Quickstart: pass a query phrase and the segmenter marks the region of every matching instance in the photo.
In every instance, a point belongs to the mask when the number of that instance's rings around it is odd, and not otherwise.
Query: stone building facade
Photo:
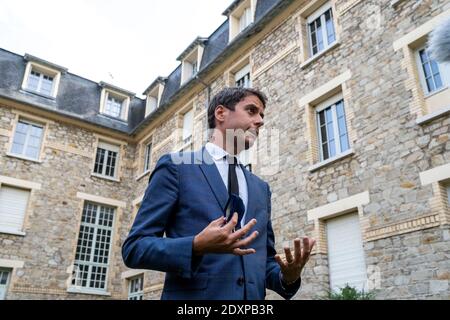
[[[0,49],[0,297],[11,299],[159,299],[165,274],[159,272],[127,269],[123,264],[120,249],[139,207],[151,172],[158,158],[165,153],[199,148],[206,142],[206,107],[210,98],[224,86],[249,85],[262,89],[269,98],[262,141],[252,150],[251,170],[269,182],[272,190],[272,218],[278,251],[295,237],[306,235],[317,238],[317,245],[303,275],[303,285],[295,299],[314,299],[347,283],[366,290],[376,290],[377,299],[450,299],[450,128],[450,67],[433,61],[426,53],[427,36],[450,12],[449,0],[367,0],[235,0],[224,13],[228,18],[209,38],[198,38],[179,56],[180,64],[168,77],[159,77],[145,90],[146,99],[140,99],[133,93],[106,83],[94,83],[71,73],[65,68],[30,55],[21,56]],[[267,298],[278,299],[278,295],[269,291]]]

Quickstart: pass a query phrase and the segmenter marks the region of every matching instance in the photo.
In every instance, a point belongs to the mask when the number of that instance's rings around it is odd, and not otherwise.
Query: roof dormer
[[[229,20],[229,40],[230,42],[250,25],[254,22],[255,18],[256,4],[257,0],[236,0],[224,11],[223,15],[227,16]]]
[[[25,54],[24,58],[27,62],[27,64],[22,84],[22,90],[23,90],[42,96],[55,99],[58,91],[61,75],[67,72],[66,68],[60,66],[28,54]]]
[[[159,107],[167,78],[162,77],[158,77],[155,81],[153,81],[151,85],[145,90],[143,94],[147,96],[146,100],[145,117],[146,117],[151,113],[157,109]]]
[[[206,45],[207,38],[203,38],[197,37],[188,47],[176,60],[181,61],[182,65],[181,74],[181,85],[187,82],[195,76],[199,70],[203,54],[205,43]]]
[[[104,115],[118,119],[118,120],[127,121],[128,117],[128,112],[131,99],[136,95],[133,93],[104,82],[100,82],[99,84],[102,88],[100,106],[100,113]]]

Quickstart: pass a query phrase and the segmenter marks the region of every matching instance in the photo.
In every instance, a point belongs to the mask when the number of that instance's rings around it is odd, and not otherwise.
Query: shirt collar
[[[204,146],[213,159],[217,161],[220,160],[224,160],[224,157],[229,155],[229,153],[225,151],[225,150],[213,143],[209,142]],[[237,156],[236,157],[237,161],[240,165],[240,162]]]

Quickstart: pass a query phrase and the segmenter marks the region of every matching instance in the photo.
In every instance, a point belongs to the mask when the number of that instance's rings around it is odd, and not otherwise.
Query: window
[[[38,159],[40,153],[43,134],[43,126],[41,125],[27,120],[19,119],[16,128],[13,140],[11,152],[13,154],[36,160]]]
[[[114,208],[88,202],[85,202],[83,210],[75,257],[74,270],[72,281],[73,286],[97,290],[106,290],[110,251],[112,240],[114,217]]]
[[[235,85],[238,87],[242,87],[247,88],[251,87],[250,69],[250,65],[246,65],[245,67],[235,73]]]
[[[420,48],[422,49],[417,50],[417,55],[419,71],[420,78],[425,94],[431,94],[440,90],[446,87],[449,82],[446,78],[450,78],[450,66],[446,64],[439,64],[434,60],[430,56],[429,52],[424,48]]]
[[[334,23],[333,18],[333,12],[330,4],[326,4],[318,10],[313,14],[307,18],[308,34],[310,51],[311,57],[319,53],[327,48],[336,41],[336,36]]]
[[[192,62],[191,67],[192,65],[192,77],[193,77],[197,74],[198,70],[198,63],[199,62],[196,61]]]
[[[239,19],[239,32],[241,32],[248,26],[252,23],[253,19],[252,15],[252,11],[250,7],[246,7],[248,8],[245,8],[242,14]]]
[[[0,232],[13,233],[22,232],[24,219],[31,191],[8,186],[6,185],[0,185]]]
[[[113,178],[117,176],[117,172],[119,153],[120,147],[115,145],[108,144],[103,142],[99,142],[97,150],[94,168],[94,173],[104,176],[109,177],[113,177]]]
[[[10,269],[0,269],[0,300],[5,300],[10,277],[11,271]]]
[[[329,271],[330,279],[330,286],[331,290],[338,290],[339,288],[344,287],[348,284],[360,290],[365,289],[365,285],[367,280],[367,275],[363,247],[358,214],[350,214],[328,220],[326,224],[326,229],[328,248]]]
[[[150,169],[151,161],[152,143],[150,143],[146,145],[145,153],[144,168],[144,172],[148,171]]]
[[[321,104],[316,110],[317,114],[317,123],[319,142],[320,156],[321,162],[342,153],[350,148],[344,107],[344,102],[341,94],[338,98],[339,100],[330,104],[330,100]],[[336,101],[336,98],[332,99]]]
[[[50,75],[44,73],[33,68],[30,73],[27,84],[27,89],[33,91],[49,96],[52,96],[54,80],[54,77]]]
[[[448,185],[447,188],[447,194],[449,205],[450,203],[450,185]]]
[[[129,279],[129,281],[128,300],[143,300],[143,285],[144,277],[145,276],[142,275]]]
[[[254,14],[256,10],[256,0],[244,0],[239,3],[235,1],[222,13],[229,18],[229,41],[231,41],[249,26],[253,23],[254,19]]]
[[[128,117],[128,111],[131,99],[135,94],[131,92],[125,90],[103,82],[100,82],[99,85],[103,88],[101,94],[100,113],[123,121],[127,121]]]
[[[183,145],[190,144],[192,143],[193,125],[193,110],[191,110],[184,114],[183,119],[183,133],[182,137],[183,141]]]

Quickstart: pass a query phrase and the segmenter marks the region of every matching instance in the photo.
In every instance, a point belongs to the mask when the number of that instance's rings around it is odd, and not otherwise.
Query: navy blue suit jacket
[[[192,252],[192,245],[194,237],[213,221],[222,215],[228,198],[228,193],[217,168],[208,152],[204,149],[194,152],[165,155],[160,158],[150,178],[142,203],[130,232],[122,247],[122,253],[125,264],[131,268],[158,270],[167,273],[161,299],[211,299],[234,300],[247,299],[251,300],[264,299],[268,287],[288,299],[296,293],[300,286],[300,280],[289,286],[282,286],[280,279],[280,268],[275,260],[274,235],[271,223],[271,194],[268,184],[243,168],[248,187],[248,205],[245,219],[246,223],[253,218],[257,218],[257,224],[248,234],[256,230],[260,233],[250,246],[255,249],[256,253],[240,257],[230,254],[206,254],[200,257],[194,256]]]

